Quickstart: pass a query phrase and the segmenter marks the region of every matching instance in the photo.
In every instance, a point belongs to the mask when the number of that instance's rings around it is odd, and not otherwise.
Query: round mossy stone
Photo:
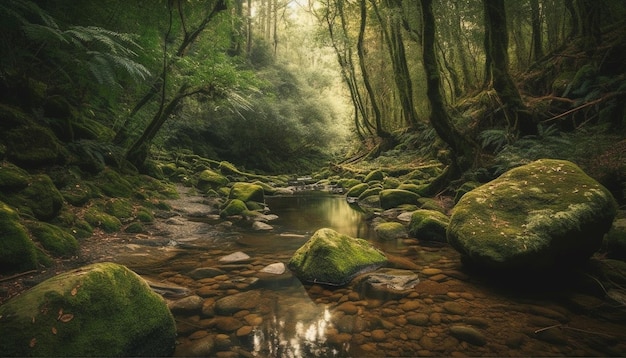
[[[288,264],[289,268],[294,272],[297,277],[306,282],[317,283],[336,286],[341,286],[347,284],[358,274],[378,268],[387,262],[386,256],[367,241],[342,234],[328,228],[317,230],[310,239],[294,253]]]
[[[376,225],[374,229],[376,233],[378,238],[382,240],[393,240],[401,238],[406,238],[407,232],[405,226],[400,223],[396,222],[384,222]]]
[[[104,231],[108,233],[116,232],[120,230],[122,225],[121,221],[119,219],[100,210],[96,207],[91,207],[85,211],[84,216],[85,221],[91,225],[95,227],[100,227]]]
[[[381,182],[385,179],[385,175],[382,170],[376,169],[367,174],[363,181],[367,183],[369,182],[376,181]]]
[[[391,209],[392,208],[397,207],[402,204],[417,204],[419,197],[417,194],[407,190],[395,189],[384,189],[379,194],[380,204],[383,210]]]
[[[45,281],[0,306],[0,351],[7,356],[170,356],[175,351],[176,327],[174,319],[162,297],[153,292],[144,280],[126,267],[112,263],[98,263],[60,274]]]
[[[234,183],[230,190],[229,199],[236,199],[240,200],[244,202],[254,201],[262,203],[264,202],[264,193],[263,189],[260,185],[242,182]]]
[[[446,232],[449,221],[449,217],[439,211],[431,210],[422,209],[412,212],[409,228],[409,233],[415,238],[440,242],[446,242]]]
[[[25,223],[28,229],[36,240],[40,243],[46,251],[55,256],[60,257],[68,257],[74,255],[78,252],[78,242],[75,237],[68,232],[54,225],[52,225],[44,222],[33,221]]]
[[[347,197],[358,197],[370,187],[367,183],[360,183],[351,187],[346,194]]]
[[[27,232],[23,225],[19,222],[19,216],[14,210],[4,203],[0,201],[0,272],[10,272],[28,270],[36,268],[38,262],[36,249],[34,244],[29,237]]]
[[[197,186],[199,190],[203,191],[207,191],[211,189],[216,189],[223,186],[228,185],[229,181],[225,176],[220,173],[214,171],[210,169],[205,169],[198,174],[197,182]]]
[[[242,201],[238,199],[231,199],[220,213],[221,218],[222,217],[227,217],[237,215],[241,215],[245,213],[248,209],[245,203]]]
[[[609,191],[571,162],[551,159],[542,159],[506,172],[498,178],[465,194],[453,209],[447,232],[448,241],[464,258],[466,262],[488,269],[525,271],[573,267],[588,259],[601,245],[605,233],[609,230],[616,215],[617,204]]]

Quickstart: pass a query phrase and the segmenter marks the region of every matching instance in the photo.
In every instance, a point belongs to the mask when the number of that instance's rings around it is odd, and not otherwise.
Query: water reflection
[[[271,211],[280,217],[272,223],[279,230],[310,234],[323,227],[327,227],[349,236],[370,239],[375,237],[367,223],[363,212],[356,210],[347,203],[344,197],[322,193],[311,193],[302,195],[279,197],[267,197],[266,201]]]

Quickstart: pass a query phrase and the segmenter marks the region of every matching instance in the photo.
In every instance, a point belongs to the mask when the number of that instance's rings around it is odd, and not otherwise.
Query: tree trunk
[[[374,120],[376,131],[376,135],[382,139],[389,138],[390,134],[383,128],[381,112],[371,83],[365,61],[364,36],[367,18],[366,0],[359,0],[360,10],[360,25],[357,43],[357,54],[358,54],[362,77],[370,102],[371,107],[374,115]],[[345,17],[342,11],[342,18],[346,18]]]
[[[376,15],[380,23],[383,34],[389,53],[393,70],[395,84],[402,110],[402,116],[405,124],[413,128],[417,127],[418,117],[413,101],[413,88],[411,80],[411,76],[408,68],[405,49],[401,31],[401,19],[397,16],[393,15],[385,20],[381,15],[375,1],[371,1],[373,7]],[[401,10],[401,3],[386,1],[386,5],[390,10],[395,11]]]
[[[485,80],[491,78],[493,89],[495,90],[504,106],[505,119],[510,122],[507,125],[520,131],[521,135],[532,134],[536,134],[537,129],[533,122],[530,114],[526,109],[519,92],[509,72],[508,41],[508,36],[504,0],[483,0],[486,30],[485,31],[486,75]]]
[[[532,44],[533,53],[532,54],[532,58],[533,62],[536,62],[544,56],[543,49],[542,29],[541,22],[541,18],[538,0],[530,0],[531,12]]]
[[[436,185],[432,185],[428,194],[433,194],[444,188],[452,178],[458,177],[464,171],[470,168],[474,154],[474,147],[469,140],[465,137],[455,128],[449,115],[446,110],[444,101],[440,90],[441,84],[440,73],[435,52],[435,36],[436,32],[434,15],[432,9],[432,0],[420,0],[422,9],[423,25],[423,56],[422,60],[426,77],[427,93],[431,108],[430,122],[437,134],[450,148],[452,152],[450,155],[451,162],[446,172],[445,178],[437,181]]]

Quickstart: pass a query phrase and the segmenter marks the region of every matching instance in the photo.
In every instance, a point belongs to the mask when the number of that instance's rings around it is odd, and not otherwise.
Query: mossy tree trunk
[[[451,179],[458,177],[464,171],[470,168],[474,157],[474,145],[456,129],[446,109],[441,90],[441,76],[435,52],[435,37],[436,33],[435,20],[432,8],[432,0],[420,0],[422,9],[423,25],[423,56],[422,60],[426,77],[427,93],[431,108],[430,122],[433,127],[440,138],[449,145],[451,152],[451,163],[448,167],[444,176],[442,176],[432,184],[428,194],[435,194],[445,187]]]
[[[382,117],[379,105],[373,88],[370,81],[369,72],[366,66],[365,57],[364,38],[367,20],[367,15],[366,0],[359,0],[360,12],[360,24],[357,43],[357,50],[363,83],[366,89],[374,117],[375,128],[376,130],[376,135],[384,141],[392,136],[383,128]]]
[[[485,67],[485,84],[487,87],[492,86],[498,95],[504,107],[505,120],[508,122],[507,125],[519,131],[521,135],[536,134],[537,130],[532,118],[525,105],[509,71],[508,40],[508,33],[504,0],[483,0],[484,17],[485,25],[485,42],[484,40],[486,58]]]

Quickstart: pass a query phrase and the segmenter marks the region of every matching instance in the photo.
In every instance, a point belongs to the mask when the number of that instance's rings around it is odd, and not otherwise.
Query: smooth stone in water
[[[204,299],[196,295],[192,295],[170,303],[168,306],[170,310],[174,313],[191,313],[198,312],[201,310]]]
[[[450,334],[461,341],[465,341],[471,344],[479,346],[483,346],[487,343],[484,334],[474,328],[466,326],[452,326],[450,329]]]
[[[255,221],[252,225],[252,229],[256,231],[268,231],[273,230],[273,226],[261,221]]]
[[[217,268],[209,267],[202,267],[194,269],[190,272],[189,272],[188,276],[196,280],[199,280],[205,278],[213,278],[213,277],[221,275],[225,273],[224,271]]]
[[[281,262],[271,264],[267,266],[260,270],[260,272],[265,273],[275,274],[278,275],[282,275],[286,270],[285,264]]]
[[[243,261],[250,259],[250,256],[240,251],[222,257],[218,260],[221,262],[229,263]]]
[[[259,291],[253,290],[255,291],[247,291],[223,297],[216,301],[215,306],[215,312],[219,314],[225,315],[229,315],[237,312],[243,310],[248,310],[256,307],[259,302],[261,295]]]

